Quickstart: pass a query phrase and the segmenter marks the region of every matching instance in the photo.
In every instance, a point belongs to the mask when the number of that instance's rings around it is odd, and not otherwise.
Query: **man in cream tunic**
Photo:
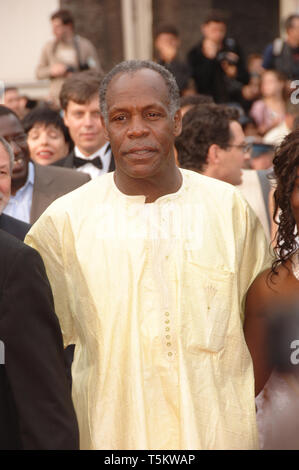
[[[242,329],[244,300],[246,292],[257,275],[268,263],[268,251],[262,226],[234,186],[176,167],[173,151],[174,140],[181,130],[178,88],[171,74],[162,67],[150,62],[130,61],[118,65],[105,77],[101,87],[101,108],[106,135],[110,141],[116,164],[115,172],[100,177],[54,202],[33,227],[25,241],[41,252],[54,293],[56,312],[60,320],[65,345],[76,343],[73,368],[73,398],[78,419],[82,449],[257,449],[253,367]]]

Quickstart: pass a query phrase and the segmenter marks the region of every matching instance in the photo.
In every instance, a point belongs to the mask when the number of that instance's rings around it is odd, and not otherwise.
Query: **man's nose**
[[[142,118],[137,116],[132,118],[128,128],[127,135],[130,137],[140,137],[148,134],[149,132]]]
[[[250,160],[251,156],[251,150],[246,150],[248,151],[244,152],[244,161],[246,161]]]
[[[89,127],[92,125],[92,116],[88,113],[87,112],[84,116],[83,123],[84,126]]]

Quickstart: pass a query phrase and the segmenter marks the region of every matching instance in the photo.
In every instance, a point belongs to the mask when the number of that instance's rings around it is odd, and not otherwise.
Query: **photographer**
[[[51,79],[50,92],[50,99],[54,105],[60,106],[58,98],[60,90],[65,78],[74,72],[91,69],[98,71],[102,71],[96,50],[89,40],[74,34],[74,21],[69,11],[65,10],[59,10],[51,15],[52,30],[55,38],[44,45],[36,72],[37,79]]]

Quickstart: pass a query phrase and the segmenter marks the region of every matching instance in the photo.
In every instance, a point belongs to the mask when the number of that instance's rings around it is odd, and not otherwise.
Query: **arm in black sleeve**
[[[16,406],[23,449],[78,449],[79,445],[78,425],[71,397],[71,393],[65,370],[62,336],[58,320],[54,311],[53,297],[42,260],[38,252],[25,245],[17,253],[11,265],[3,287],[0,311],[0,328],[1,338],[5,346],[5,368]]]

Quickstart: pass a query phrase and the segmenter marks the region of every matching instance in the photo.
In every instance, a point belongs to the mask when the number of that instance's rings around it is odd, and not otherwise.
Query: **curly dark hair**
[[[231,121],[238,121],[239,117],[239,113],[237,109],[225,105],[209,104],[203,104],[192,107],[183,117],[183,126],[181,134],[176,138],[175,145],[178,152],[178,158],[180,167],[197,171],[202,172],[206,163],[209,148],[212,144],[216,144],[223,149],[227,148],[232,137],[229,125]]]
[[[297,169],[299,165],[299,127],[286,136],[280,145],[276,150],[273,162],[273,175],[277,185],[274,194],[274,199],[275,205],[273,218],[274,222],[279,226],[276,234],[274,251],[276,256],[276,260],[272,263],[271,276],[277,273],[277,267],[286,263],[298,248],[296,237],[296,223],[291,205],[291,197],[297,174]],[[275,221],[279,211],[279,221]]]

